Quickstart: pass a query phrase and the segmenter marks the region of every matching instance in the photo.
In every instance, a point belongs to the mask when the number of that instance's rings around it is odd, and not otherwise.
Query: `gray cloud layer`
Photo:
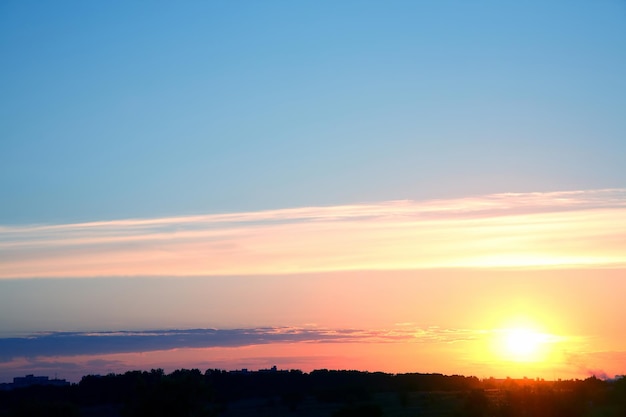
[[[176,330],[93,332],[55,332],[19,337],[0,339],[0,362],[6,362],[19,357],[33,358],[41,356],[53,357],[58,356],[89,355],[153,351],[183,348],[232,347],[261,344],[311,342],[317,343],[334,342],[348,343],[353,342],[369,342],[388,343],[412,341],[417,342],[443,342],[447,343],[475,338],[475,330],[442,329],[435,327],[423,329],[403,326],[392,330],[325,329],[315,328],[269,327],[245,329],[198,329]]]

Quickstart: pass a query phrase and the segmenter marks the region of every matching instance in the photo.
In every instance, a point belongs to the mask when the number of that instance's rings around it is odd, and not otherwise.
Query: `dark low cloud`
[[[261,344],[311,342],[319,343],[328,342],[367,342],[388,343],[412,341],[417,342],[451,342],[473,338],[472,331],[431,328],[426,329],[404,328],[389,330],[327,329],[318,328],[265,327],[248,329],[197,329],[175,330],[97,332],[56,332],[30,335],[26,337],[17,337],[0,339],[0,362],[8,362],[15,358],[27,358],[81,355],[96,355],[118,353],[143,352],[184,348],[231,347]]]
[[[307,331],[282,333],[269,329],[237,329],[227,330],[205,329],[175,330],[100,332],[56,332],[25,337],[0,339],[0,361],[8,361],[17,357],[88,355],[163,350],[178,348],[224,347],[277,342],[292,341],[320,340],[326,336],[317,331]]]

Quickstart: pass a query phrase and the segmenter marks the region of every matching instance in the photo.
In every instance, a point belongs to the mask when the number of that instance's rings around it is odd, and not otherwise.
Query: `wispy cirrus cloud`
[[[45,277],[270,274],[342,270],[383,270],[461,267],[574,267],[578,266],[621,267],[626,264],[626,189],[609,189],[542,193],[512,193],[444,200],[418,201],[398,201],[325,207],[310,207],[253,212],[107,221],[75,224],[16,226],[0,226],[0,278]]]

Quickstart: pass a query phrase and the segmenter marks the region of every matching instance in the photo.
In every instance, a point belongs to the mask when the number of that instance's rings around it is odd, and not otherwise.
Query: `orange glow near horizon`
[[[475,340],[456,343],[446,343],[426,344],[418,342],[335,342],[329,343],[307,342],[261,344],[233,347],[184,348],[156,351],[74,356],[38,357],[37,362],[44,373],[46,369],[65,369],[63,376],[76,380],[86,373],[103,374],[112,373],[122,373],[128,370],[162,368],[169,372],[180,368],[215,369],[232,370],[246,368],[251,370],[266,369],[275,365],[280,369],[298,369],[307,372],[317,369],[348,369],[394,373],[435,373],[473,375],[482,378],[490,377],[503,378],[539,377],[547,379],[580,377],[585,375],[562,370],[560,363],[548,360],[544,357],[534,356],[533,360],[519,360],[508,358],[495,358],[477,362],[466,353],[476,344],[480,345],[484,340]],[[4,367],[27,371],[31,365],[21,357],[0,365],[0,371]],[[535,347],[530,346],[521,351],[499,352],[503,354],[536,354]]]
[[[184,347],[162,350],[151,350],[139,352],[91,354],[47,357],[39,356],[33,360],[17,356],[11,360],[0,364],[0,369],[14,369],[18,373],[46,372],[46,369],[75,370],[74,379],[80,378],[79,373],[122,373],[127,370],[161,368],[169,372],[179,368],[218,369],[265,369],[275,365],[280,369],[298,369],[308,372],[317,369],[349,369],[395,373],[434,373],[472,375],[481,378],[520,378],[525,377],[551,379],[584,378],[592,374],[612,376],[620,372],[619,364],[623,357],[622,352],[611,356],[592,355],[572,336],[542,323],[537,312],[532,318],[510,318],[502,321],[502,327],[482,328],[459,328],[421,327],[408,323],[400,323],[385,329],[371,330],[336,330],[311,326],[307,328],[275,328],[272,333],[301,334],[309,330],[312,338],[304,340],[193,348]]]

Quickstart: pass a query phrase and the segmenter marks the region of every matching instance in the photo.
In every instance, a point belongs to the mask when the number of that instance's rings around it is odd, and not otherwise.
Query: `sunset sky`
[[[83,375],[156,368],[289,369],[351,369],[391,372],[435,372],[483,377],[609,378],[626,373],[626,10],[623,1],[442,1],[180,2],[57,2],[3,1],[0,8],[0,383],[25,374],[57,376],[76,382]]]

